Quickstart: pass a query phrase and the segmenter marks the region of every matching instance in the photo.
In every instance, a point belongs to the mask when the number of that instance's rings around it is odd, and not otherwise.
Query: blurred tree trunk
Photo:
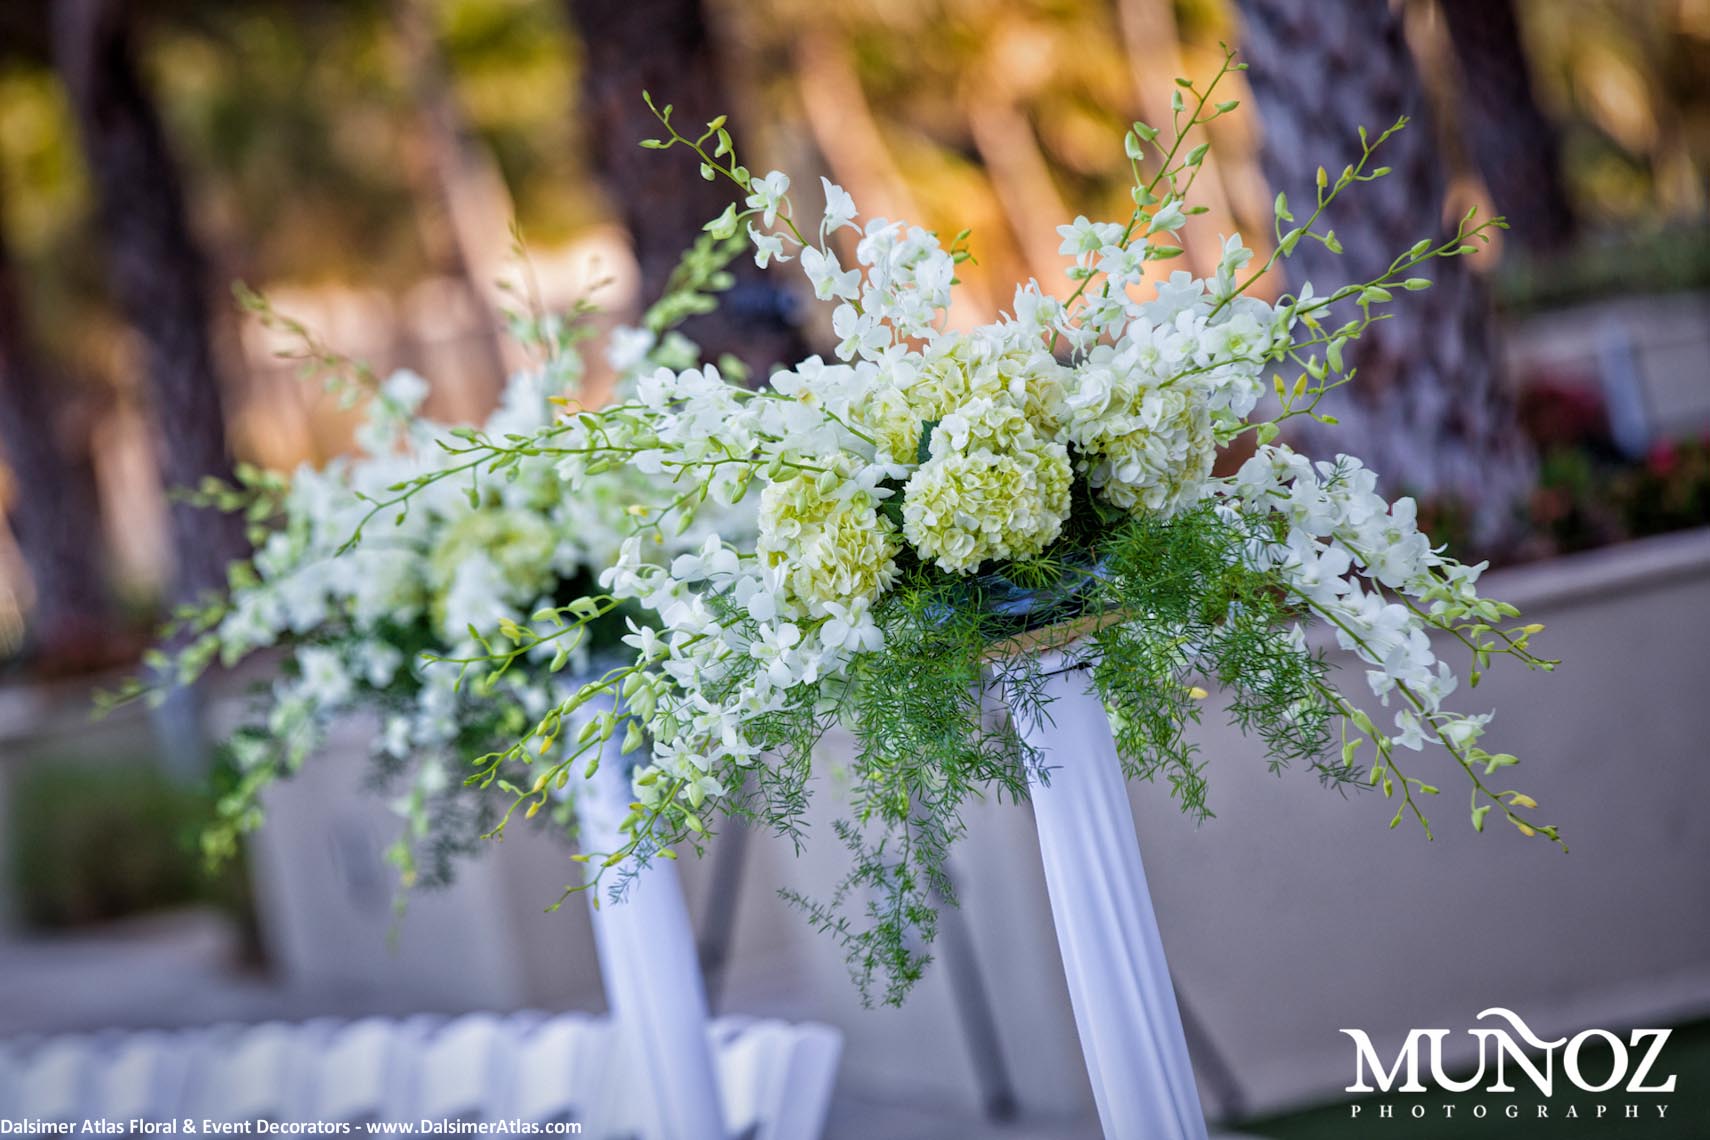
[[[460,419],[481,419],[494,408],[508,371],[502,320],[488,287],[498,274],[505,242],[494,242],[495,230],[502,235],[513,213],[506,189],[489,156],[482,154],[467,130],[436,35],[432,12],[422,0],[393,0],[393,12],[419,124],[410,176],[418,206],[417,213],[432,262],[456,285],[475,324],[478,366],[455,411]]]
[[[1303,242],[1287,265],[1292,286],[1310,280],[1324,293],[1337,282],[1373,278],[1420,237],[1442,237],[1445,182],[1420,79],[1396,10],[1383,1],[1325,4],[1308,0],[1238,0],[1244,26],[1242,48],[1264,129],[1263,165],[1270,183],[1296,203],[1312,202],[1318,166],[1337,171],[1359,156],[1358,126],[1380,131],[1407,113],[1413,124],[1386,143],[1379,162],[1394,169],[1390,176],[1350,189],[1330,220],[1346,252],[1339,258],[1315,242]],[[1435,287],[1397,301],[1393,317],[1370,327],[1350,359],[1359,375],[1323,409],[1342,420],[1336,428],[1305,423],[1298,434],[1315,451],[1347,450],[1369,457],[1392,494],[1408,493],[1468,512],[1475,542],[1483,549],[1499,549],[1518,533],[1520,508],[1533,482],[1534,460],[1501,382],[1491,311],[1482,284],[1461,259],[1434,262]]]
[[[1028,52],[1034,30],[1022,24],[1009,25],[998,17],[985,30],[985,56],[972,65],[959,96],[973,144],[1004,214],[1012,240],[1029,274],[1037,280],[1046,294],[1066,298],[1074,287],[1065,274],[1069,260],[1059,252],[1060,239],[1046,219],[1073,217],[1055,181],[1024,103],[1027,92],[1020,89],[1013,60],[1016,52]]]
[[[835,30],[810,23],[790,40],[795,81],[814,143],[836,182],[848,189],[865,215],[897,219],[919,219],[923,214],[888,146],[850,55],[850,46]]]
[[[108,276],[115,298],[142,341],[144,368],[156,426],[159,467],[166,488],[192,487],[208,476],[229,480],[232,473],[218,373],[214,361],[204,261],[189,222],[177,170],[135,58],[129,5],[120,0],[57,0],[52,8],[55,58],[72,105],[104,235]],[[242,519],[174,502],[170,508],[170,533],[177,564],[173,594],[182,601],[224,586],[226,564],[246,551]]]
[[[0,233],[0,443],[14,486],[5,512],[34,589],[30,636],[33,647],[50,660],[70,664],[99,659],[110,640],[108,597],[105,584],[96,492],[91,469],[68,454],[60,442],[58,402],[50,388],[51,378],[36,358],[4,237]]]
[[[1533,253],[1552,253],[1566,246],[1574,235],[1575,219],[1560,171],[1558,134],[1535,100],[1513,0],[1438,0],[1462,78],[1456,107],[1466,127],[1473,156],[1497,208],[1510,222],[1510,237]]]
[[[640,140],[660,135],[658,123],[642,101],[643,90],[651,92],[659,105],[674,104],[674,120],[685,134],[736,108],[711,35],[706,0],[565,0],[583,47],[583,88],[580,106],[592,157],[613,206],[630,233],[640,271],[643,305],[658,298],[681,255],[737,194],[729,182],[701,180],[692,161],[678,152],[662,155],[640,147]],[[776,276],[768,277],[744,254],[731,265],[736,284],[720,298],[720,311],[688,322],[683,329],[713,359],[727,352],[741,359],[763,377],[770,364],[798,360],[806,349],[795,323],[793,299]],[[804,207],[817,206],[817,188],[801,187]]]

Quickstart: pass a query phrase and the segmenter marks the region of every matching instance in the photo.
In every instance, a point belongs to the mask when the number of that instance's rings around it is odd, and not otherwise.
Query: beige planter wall
[[[277,784],[266,796],[267,822],[248,843],[264,940],[277,978],[329,1012],[457,1012],[479,1009],[602,1007],[586,908],[571,904],[550,915],[543,912],[574,874],[568,848],[529,828],[513,828],[507,840],[463,864],[450,887],[411,892],[401,916],[395,910],[397,872],[383,858],[404,824],[366,785],[370,724],[357,718],[337,730],[321,755],[312,758],[294,778]]]
[[[481,1009],[603,1010],[604,1001],[586,897],[578,894],[553,913],[546,911],[569,883],[581,881],[582,868],[568,859],[572,848],[533,824],[516,819],[504,838],[460,863],[449,887],[410,892],[401,915],[395,910],[397,873],[383,858],[404,823],[367,784],[373,723],[364,717],[338,725],[324,749],[265,795],[266,823],[247,840],[262,932],[275,978],[296,992],[304,1008],[334,1013],[458,1012]],[[798,921],[751,878],[746,895],[744,938],[766,947],[785,945],[802,933]],[[711,865],[688,857],[680,863],[691,902],[700,910]],[[761,957],[788,974],[791,964],[763,951]]]
[[[1256,754],[1225,730],[1204,733],[1219,819],[1196,832],[1145,790],[1134,798],[1167,942],[1182,986],[1203,1012],[1256,1101],[1269,1106],[1332,1092],[1351,1081],[1351,1045],[1336,1030],[1356,1026],[1397,1044],[1410,1026],[1466,1027],[1485,1007],[1505,1005],[1546,1034],[1597,1024],[1650,1024],[1710,1013],[1710,833],[1701,814],[1710,797],[1710,676],[1703,647],[1710,642],[1710,533],[1698,531],[1490,577],[1489,590],[1549,626],[1539,645],[1565,662],[1554,675],[1494,668],[1482,686],[1454,698],[1469,711],[1499,710],[1490,741],[1524,760],[1506,775],[1542,802],[1542,815],[1562,826],[1570,854],[1497,825],[1481,836],[1469,827],[1462,781],[1443,758],[1416,773],[1443,787],[1432,843],[1405,824],[1392,834],[1383,802],[1370,794],[1345,804],[1298,772],[1278,781],[1263,774]]]

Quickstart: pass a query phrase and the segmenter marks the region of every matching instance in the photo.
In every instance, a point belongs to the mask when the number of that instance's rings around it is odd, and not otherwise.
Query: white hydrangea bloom
[[[1066,448],[1024,429],[1001,454],[983,445],[967,451],[934,439],[931,458],[915,472],[905,488],[903,533],[920,554],[950,573],[968,573],[993,560],[1024,558],[1040,553],[1058,536],[1069,513],[1072,472]]]
[[[894,525],[878,511],[876,494],[854,482],[847,465],[838,465],[818,474],[806,472],[769,484],[760,495],[757,551],[764,567],[778,571],[791,593],[818,616],[829,612],[829,604],[873,600],[895,581],[897,545]]]

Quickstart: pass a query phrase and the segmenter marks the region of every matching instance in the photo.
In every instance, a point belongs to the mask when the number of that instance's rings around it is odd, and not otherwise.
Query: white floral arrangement
[[[1316,199],[1299,220],[1279,194],[1272,254],[1261,262],[1232,234],[1211,277],[1147,278],[1148,266],[1173,259],[1207,147],[1194,132],[1236,106],[1213,96],[1234,58],[1205,86],[1178,80],[1172,130],[1136,123],[1127,137],[1135,206],[1125,222],[1076,221],[1058,227],[1073,289],[1062,301],[1033,281],[1017,290],[1012,312],[971,331],[950,330],[946,317],[967,233],[946,248],[933,233],[898,221],[859,218],[849,195],[826,179],[818,222],[805,221],[783,172],[755,176],[737,161],[722,117],[688,137],[649,99],[666,133],[642,146],[691,151],[703,177],[730,180],[743,196],[706,229],[719,242],[747,233],[759,265],[795,261],[831,314],[836,359],[806,358],[751,389],[709,367],[642,374],[630,398],[566,416],[525,442],[473,433],[454,448],[458,461],[370,504],[368,518],[385,518],[452,476],[550,457],[567,499],[586,494],[617,466],[644,472],[680,491],[667,507],[644,514],[593,592],[557,609],[505,650],[464,655],[460,669],[499,672],[621,602],[649,615],[624,639],[634,655],[550,707],[531,730],[478,764],[471,782],[515,788],[514,806],[537,811],[570,775],[644,748],[623,848],[580,857],[623,870],[705,835],[718,811],[759,819],[800,840],[816,745],[836,725],[853,734],[852,817],[837,827],[854,867],[831,901],[796,900],[845,946],[862,993],[897,1002],[923,969],[937,899],[954,897],[943,867],[970,796],[1023,796],[1036,756],[1008,723],[991,723],[986,694],[1001,682],[1026,717],[1042,648],[1073,643],[1088,661],[1131,777],[1165,778],[1187,812],[1209,816],[1204,772],[1184,734],[1212,683],[1226,691],[1233,720],[1266,743],[1273,769],[1299,760],[1332,785],[1372,787],[1429,830],[1421,801],[1440,792],[1406,758],[1433,748],[1466,780],[1475,828],[1493,811],[1525,835],[1561,839],[1527,794],[1494,781],[1516,758],[1482,746],[1490,716],[1451,707],[1462,680],[1433,650],[1433,633],[1461,642],[1473,659],[1472,684],[1498,655],[1545,670],[1514,607],[1479,595],[1480,566],[1457,563],[1417,529],[1414,502],[1378,496],[1373,472],[1349,455],[1315,462],[1276,440],[1290,418],[1329,420],[1320,403],[1348,379],[1346,347],[1407,292],[1427,288],[1430,262],[1471,252],[1503,223],[1468,214],[1448,241],[1420,240],[1373,280],[1261,300],[1252,287],[1303,241],[1339,249],[1325,216],[1344,194],[1387,173],[1374,156],[1404,120],[1365,142],[1361,158],[1336,175],[1320,170]],[[650,539],[694,526],[701,510],[759,499],[754,539],[716,532],[667,563],[647,558]],[[1365,665],[1364,680],[1388,713],[1374,718],[1344,692],[1307,634],[1318,625]],[[1213,474],[1220,452],[1244,444],[1252,454],[1232,475]]]
[[[633,532],[634,514],[676,492],[631,467],[616,467],[566,496],[551,458],[520,456],[497,475],[469,485],[437,482],[382,528],[363,536],[359,524],[373,501],[456,463],[446,444],[471,431],[422,416],[428,381],[407,370],[381,380],[359,363],[338,357],[258,295],[240,290],[240,298],[265,324],[302,343],[284,355],[303,360],[346,404],[367,403],[355,455],[281,476],[244,466],[234,487],[211,482],[191,497],[205,506],[246,513],[252,525],[253,555],[231,566],[227,594],[181,612],[178,645],[149,655],[152,678],[136,680],[107,703],[134,697],[162,698],[170,687],[191,683],[214,662],[229,668],[259,653],[280,653],[275,677],[260,689],[250,716],[224,740],[219,818],[202,834],[206,854],[215,861],[233,855],[239,836],[263,823],[263,792],[325,746],[333,723],[360,712],[375,717],[373,787],[387,794],[404,823],[389,855],[406,887],[443,883],[499,819],[493,799],[466,791],[463,778],[470,761],[506,744],[566,694],[566,678],[579,676],[626,631],[626,615],[615,602],[580,609],[588,620],[569,635],[550,639],[537,613],[587,594]],[[519,341],[537,352],[538,363],[508,379],[498,406],[478,430],[485,436],[521,442],[546,429],[583,387],[585,364],[577,343],[590,332],[583,324],[537,313],[511,319]],[[683,312],[693,287],[674,291],[675,316],[655,310],[644,327],[614,329],[607,354],[621,391],[652,363],[694,361],[695,348],[676,334],[658,334]],[[493,652],[521,641],[532,646],[528,656],[499,675],[472,677],[429,666],[437,659]],[[734,534],[752,533],[752,511],[703,514],[699,525]],[[649,555],[667,560],[705,540],[699,529],[656,540]],[[575,830],[569,802],[555,815],[566,830]]]
[[[1187,734],[1214,684],[1236,724],[1264,742],[1272,769],[1307,763],[1328,785],[1375,790],[1430,832],[1423,805],[1439,788],[1412,771],[1411,754],[1438,751],[1465,783],[1474,828],[1493,812],[1525,835],[1562,841],[1530,796],[1497,780],[1516,757],[1483,747],[1490,716],[1452,708],[1463,680],[1433,649],[1433,633],[1470,651],[1474,686],[1497,655],[1547,670],[1515,608],[1479,594],[1479,575],[1419,533],[1412,499],[1388,502],[1361,460],[1300,456],[1278,436],[1350,379],[1346,347],[1406,293],[1430,287],[1430,262],[1474,251],[1502,221],[1466,215],[1448,241],[1418,241],[1374,279],[1261,300],[1252,287],[1305,240],[1339,250],[1326,216],[1347,192],[1388,172],[1374,157],[1404,120],[1365,142],[1359,161],[1321,178],[1301,221],[1279,194],[1271,256],[1229,235],[1211,278],[1168,272],[1207,148],[1194,134],[1237,104],[1213,97],[1234,56],[1207,85],[1177,79],[1170,131],[1136,122],[1125,141],[1135,180],[1128,220],[1058,225],[1070,284],[1064,299],[1029,281],[1000,320],[959,333],[946,318],[968,245],[892,219],[860,219],[849,194],[822,178],[824,209],[805,233],[787,173],[752,174],[735,156],[721,117],[689,138],[657,107],[666,136],[642,145],[692,151],[704,177],[734,182],[742,199],[709,223],[672,293],[613,348],[629,380],[603,408],[550,402],[580,374],[580,356],[560,349],[512,388],[489,425],[451,431],[416,418],[417,381],[379,385],[364,456],[291,482],[249,473],[245,489],[208,489],[209,501],[279,519],[224,601],[185,612],[188,646],[151,664],[179,679],[280,643],[290,657],[255,726],[232,740],[239,780],[209,848],[221,854],[258,821],[257,792],[315,748],[329,719],[351,707],[382,709],[376,753],[417,767],[408,813],[417,838],[450,809],[423,806],[466,779],[487,837],[558,802],[603,763],[633,764],[633,800],[621,849],[579,853],[618,895],[635,869],[704,838],[722,814],[757,820],[802,842],[818,744],[838,725],[852,735],[850,818],[835,826],[853,867],[829,901],[791,897],[844,947],[861,993],[898,1003],[925,966],[964,802],[983,795],[1023,797],[1044,763],[1013,725],[1049,713],[1039,685],[1046,651],[1067,648],[1088,664],[1131,778],[1163,779],[1190,816],[1210,817],[1206,777]],[[794,261],[831,315],[835,358],[793,362],[756,387],[731,364],[699,367],[669,325],[709,306],[729,253],[750,244],[760,266]],[[1312,628],[1358,659],[1379,717],[1345,694]],[[564,328],[535,313],[529,337],[563,348]],[[587,650],[602,636],[623,649],[590,671]],[[1015,713],[990,717],[999,684]],[[1236,471],[1217,474],[1219,457],[1246,454]],[[309,364],[333,362],[308,339]]]

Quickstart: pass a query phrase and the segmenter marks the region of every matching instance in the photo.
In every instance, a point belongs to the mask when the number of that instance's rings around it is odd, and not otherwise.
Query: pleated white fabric
[[[674,863],[657,858],[637,873],[620,903],[602,897],[592,915],[605,992],[632,1074],[643,1075],[645,1087],[630,1090],[651,1120],[645,1140],[723,1140],[725,1133],[712,1049],[707,1037],[708,1009],[691,922]],[[585,851],[613,851],[625,841],[619,826],[632,799],[626,763],[610,756],[584,787],[577,806]]]
[[[1042,656],[1046,718],[1015,715],[1016,730],[1043,752],[1048,772],[1031,776],[1031,796],[1052,911],[1078,1032],[1106,1140],[1205,1140],[1207,1134],[1171,980],[1143,868],[1133,817],[1109,722],[1084,663],[1070,654],[1054,652]]]

